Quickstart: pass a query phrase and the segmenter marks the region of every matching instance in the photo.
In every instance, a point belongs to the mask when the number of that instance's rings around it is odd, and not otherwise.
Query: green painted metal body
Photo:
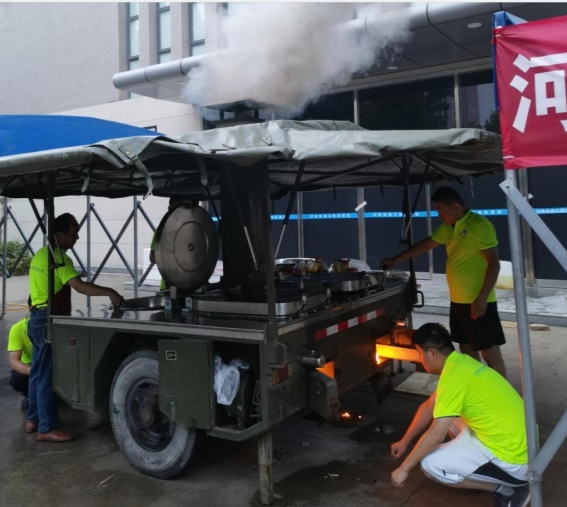
[[[244,440],[257,435],[298,412],[312,410],[329,419],[338,408],[338,396],[383,370],[389,363],[375,364],[375,343],[377,338],[389,333],[395,320],[407,316],[409,312],[409,285],[401,283],[374,295],[333,304],[330,308],[306,317],[278,323],[278,338],[277,363],[271,362],[265,322],[238,320],[182,318],[178,315],[167,316],[160,312],[147,316],[138,311],[135,319],[111,318],[53,317],[50,332],[54,355],[54,383],[57,391],[74,409],[99,410],[107,406],[111,382],[121,362],[134,351],[145,347],[159,351],[160,387],[160,410],[182,426],[206,430],[210,435],[233,440]],[[252,368],[242,376],[241,391],[231,407],[223,407],[217,403],[213,387],[215,354],[220,355],[225,363],[236,357],[246,360]],[[309,349],[334,363],[335,379],[303,365],[302,358]],[[320,339],[316,339],[317,331],[375,311],[380,316]]]

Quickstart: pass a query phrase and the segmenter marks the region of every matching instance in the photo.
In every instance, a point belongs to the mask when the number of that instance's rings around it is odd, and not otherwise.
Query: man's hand
[[[408,444],[406,443],[402,440],[399,441],[391,445],[391,454],[395,459],[399,458],[403,455],[404,455],[407,450]]]
[[[380,263],[383,269],[392,269],[396,266],[398,262],[396,258],[394,257],[392,258],[386,258],[381,260]]]
[[[476,320],[482,318],[486,314],[487,308],[487,301],[483,298],[477,298],[471,305],[471,319]]]
[[[396,487],[403,487],[408,476],[408,472],[400,467],[399,466],[391,475],[391,480],[392,484]]]
[[[124,298],[117,292],[113,290],[112,291],[109,295],[111,302],[114,307],[119,307],[123,306],[124,302]]]

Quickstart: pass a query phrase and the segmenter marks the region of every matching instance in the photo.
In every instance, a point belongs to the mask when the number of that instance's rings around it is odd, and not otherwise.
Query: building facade
[[[0,3],[0,59],[6,71],[0,74],[0,83],[4,97],[0,104],[0,114],[62,114],[92,116],[154,129],[169,135],[215,127],[203,118],[198,110],[183,102],[181,91],[188,74],[201,60],[227,48],[222,26],[225,19],[238,13],[241,3],[72,3],[52,4],[30,3]],[[379,30],[384,22],[406,16],[411,36],[408,42],[392,50],[368,71],[322,97],[300,114],[299,119],[327,119],[352,121],[367,129],[437,129],[459,127],[479,127],[498,132],[498,117],[495,111],[491,50],[491,14],[503,9],[529,21],[567,14],[566,3],[421,3],[357,4],[356,18],[343,20],[351,30]],[[297,220],[289,224],[281,256],[320,256],[331,261],[336,257],[364,258],[375,268],[379,259],[399,251],[401,191],[386,188],[313,193],[302,196],[303,236],[298,236]],[[560,182],[567,178],[559,167],[540,170],[530,169],[521,187],[535,196],[532,205],[542,209],[542,217],[561,240],[567,239],[561,224],[567,207]],[[499,177],[455,183],[468,204],[488,215],[499,233],[501,258],[509,259],[505,196],[498,187]],[[566,286],[567,276],[537,238],[526,233],[527,275],[532,285]],[[116,237],[132,209],[132,200],[113,201],[111,207],[105,199],[92,200],[112,236]],[[92,231],[92,266],[100,264],[110,245],[104,229],[94,221]],[[444,272],[444,253],[437,248],[431,262],[426,256],[416,263],[422,275]],[[28,235],[35,225],[28,202],[9,203]],[[57,201],[57,213],[72,211],[81,219],[87,199],[68,197]],[[166,209],[163,199],[149,197],[142,205],[156,226]],[[138,258],[151,239],[151,229],[141,220],[139,230]],[[133,259],[132,233],[126,232],[119,243],[126,257]],[[429,232],[426,218],[414,219],[414,238],[419,239]],[[325,244],[329,227],[344,239],[340,244]],[[230,108],[209,111],[214,119],[234,115]],[[264,108],[254,112],[266,120],[278,116],[272,109]],[[363,219],[353,210],[362,199],[367,201]],[[115,252],[108,261],[108,266],[120,267],[122,262]],[[286,202],[275,202],[274,214],[284,213]],[[86,244],[82,238],[76,252],[86,258]],[[416,209],[426,210],[425,192]],[[280,221],[274,219],[274,236],[279,236]]]

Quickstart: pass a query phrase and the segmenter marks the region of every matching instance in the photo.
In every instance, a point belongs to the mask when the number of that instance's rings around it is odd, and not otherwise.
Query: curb
[[[567,327],[567,317],[554,316],[546,315],[528,314],[528,319],[530,324],[543,324],[551,326]],[[433,306],[425,306],[414,310],[415,313],[449,316],[449,307]],[[509,321],[516,322],[516,312],[501,312],[500,310],[499,314],[501,321]]]

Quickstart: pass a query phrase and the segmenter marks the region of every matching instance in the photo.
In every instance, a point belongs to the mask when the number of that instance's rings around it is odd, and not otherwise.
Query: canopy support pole
[[[524,264],[523,249],[519,213],[517,207],[519,203],[517,197],[533,212],[530,206],[525,200],[516,187],[517,176],[515,170],[505,170],[506,180],[500,185],[507,196],[508,220],[511,256],[513,268],[513,275],[517,325],[520,354],[520,364],[525,414],[529,464],[531,469],[539,450],[534,387],[534,380],[531,354],[526,290],[524,276]],[[541,484],[540,478],[530,474],[529,478],[531,502],[531,507],[543,507]],[[515,199],[512,197],[516,192]]]
[[[303,159],[300,163],[294,186],[291,194],[289,199],[283,224],[282,229],[274,257],[277,259],[283,238],[290,216],[293,206],[295,202],[298,191],[301,181],[305,166],[305,162]]]
[[[139,200],[137,203],[137,208],[140,212],[150,227],[154,234],[156,229],[151,220],[143,208],[141,203]],[[138,283],[140,287],[144,282],[147,277],[155,264],[150,262],[149,266],[143,274]]]
[[[55,287],[54,272],[58,266],[53,247],[49,249],[48,256],[49,260],[48,265],[48,315],[46,341],[50,342],[50,324],[54,309],[54,291]],[[53,172],[49,172],[47,176],[47,200],[48,218],[47,231],[48,237],[47,241],[48,245],[56,245],[54,221],[55,223],[54,208],[54,196],[55,176]],[[36,212],[36,216],[39,220],[39,215],[34,205]],[[61,260],[63,261],[63,257],[61,256]]]
[[[7,268],[7,233],[8,217],[7,213],[8,209],[7,202],[7,198],[3,196],[3,217],[2,221],[3,231],[3,242],[2,265],[3,272],[2,295],[2,310],[1,319],[3,319],[6,313],[6,304],[7,282],[8,273]]]
[[[303,209],[303,193],[298,191],[297,202],[298,228],[297,232],[298,236],[298,258],[305,258],[304,237]]]
[[[138,202],[136,196],[133,196],[133,220],[134,242],[134,250],[133,254],[134,266],[134,297],[137,298],[138,296],[139,281],[138,260]]]
[[[91,227],[91,197],[90,194],[87,198],[86,223],[87,223],[87,264],[86,277],[88,283],[92,283],[91,264]],[[87,308],[91,309],[91,296],[87,296]]]
[[[404,219],[403,236],[402,234],[401,242],[409,248],[413,243],[412,220],[410,179],[409,177],[410,159],[410,155],[406,154],[402,154],[402,170],[404,181],[403,209]],[[416,303],[417,290],[415,270],[415,263],[413,259],[409,259],[410,275],[410,289],[412,297],[410,304],[412,305]]]

